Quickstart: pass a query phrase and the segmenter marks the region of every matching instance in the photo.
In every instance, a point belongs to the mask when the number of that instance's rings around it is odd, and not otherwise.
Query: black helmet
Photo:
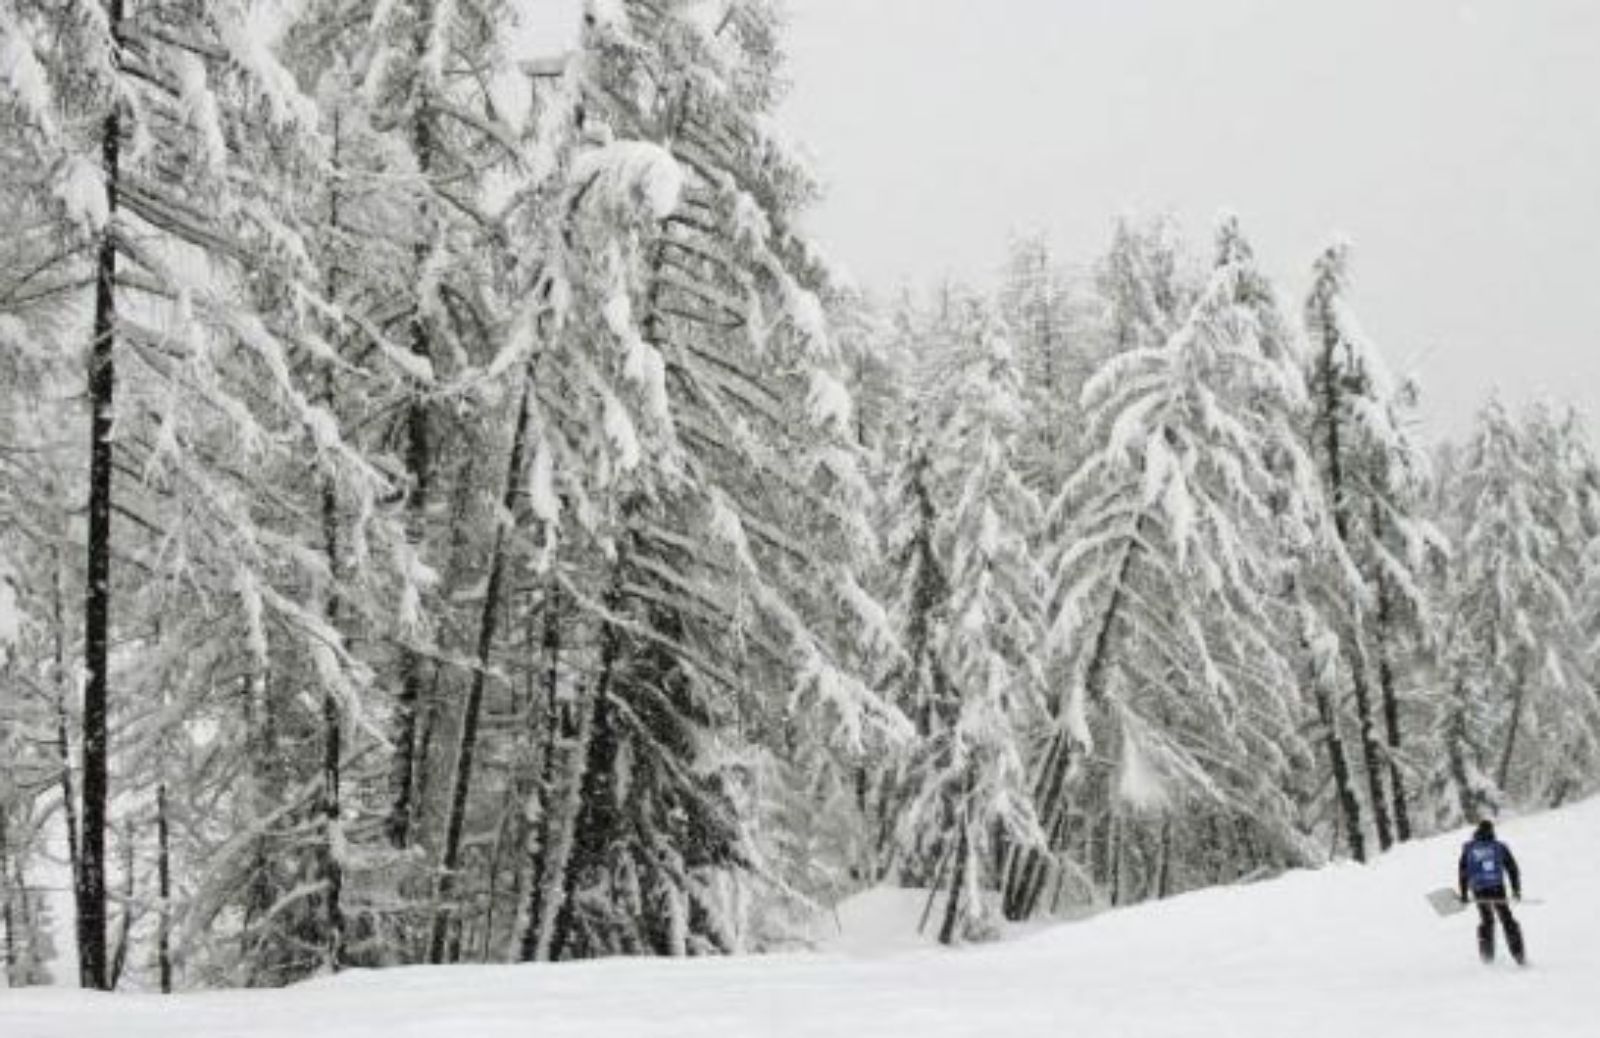
[[[1475,832],[1475,838],[1482,840],[1491,840],[1495,838],[1495,830],[1493,821],[1485,819],[1478,823]]]

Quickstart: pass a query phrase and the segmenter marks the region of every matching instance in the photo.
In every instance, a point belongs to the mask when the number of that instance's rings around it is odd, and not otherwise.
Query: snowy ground
[[[1476,962],[1472,914],[1441,920],[1423,902],[1424,891],[1451,882],[1459,835],[1404,848],[1372,868],[1341,866],[1248,887],[1205,892],[1047,929],[1008,943],[948,952],[920,947],[892,931],[912,901],[879,896],[840,914],[847,933],[828,954],[682,962],[634,961],[527,967],[417,969],[341,977],[282,992],[178,996],[88,996],[70,991],[0,992],[0,1036],[16,1038],[522,1038],[821,1036],[1157,1038],[1477,1038],[1562,1038],[1595,1033],[1596,979],[1600,977],[1600,902],[1593,890],[1600,853],[1600,800],[1500,827],[1523,863],[1526,892],[1548,903],[1521,909],[1533,964],[1526,972],[1505,963],[1487,969]]]

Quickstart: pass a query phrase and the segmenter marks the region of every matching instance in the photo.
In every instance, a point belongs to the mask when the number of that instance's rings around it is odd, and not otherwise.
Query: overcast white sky
[[[1457,432],[1491,386],[1511,401],[1542,393],[1600,410],[1600,0],[790,0],[794,90],[783,123],[813,151],[831,194],[812,224],[828,250],[867,286],[888,289],[949,274],[982,279],[997,269],[1010,234],[1042,229],[1067,257],[1088,259],[1102,246],[1118,211],[1172,211],[1202,244],[1219,209],[1237,210],[1295,308],[1310,258],[1333,231],[1354,241],[1356,302],[1367,330],[1397,365],[1420,374],[1433,429]]]

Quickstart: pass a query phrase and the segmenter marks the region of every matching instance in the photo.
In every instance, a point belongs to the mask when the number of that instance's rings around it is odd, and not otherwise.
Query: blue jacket
[[[1474,894],[1480,894],[1493,890],[1504,892],[1508,884],[1513,894],[1520,897],[1520,872],[1513,854],[1506,845],[1494,839],[1475,838],[1463,846],[1458,868],[1458,878],[1461,896],[1465,899],[1469,890]]]

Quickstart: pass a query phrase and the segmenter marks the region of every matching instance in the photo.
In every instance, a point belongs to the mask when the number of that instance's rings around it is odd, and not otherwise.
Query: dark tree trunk
[[[436,965],[444,962],[461,843],[471,782],[482,704],[491,658],[503,583],[508,532],[504,519],[497,523],[477,641],[476,665],[471,680],[458,743],[454,780],[446,829],[430,945],[430,961]],[[525,374],[501,502],[504,517],[513,513],[523,472],[534,381],[531,365]]]
[[[1402,746],[1402,733],[1391,645],[1394,623],[1391,593],[1387,581],[1380,573],[1377,580],[1376,648],[1378,655],[1379,683],[1385,722],[1391,797],[1393,801],[1395,834],[1398,841],[1405,842],[1412,838],[1408,799],[1399,759]]]
[[[1010,920],[1019,921],[1029,918],[1035,912],[1050,871],[1050,856],[1037,850],[1030,849],[1012,856],[1008,862],[1002,905],[1004,915]],[[1059,733],[1052,741],[1041,770],[1041,783],[1051,776],[1064,776],[1069,767],[1070,744],[1066,733]],[[1055,811],[1053,819],[1042,819],[1049,849],[1060,849],[1067,834],[1068,812],[1065,805]],[[1042,805],[1048,803],[1055,797],[1053,785],[1037,801]]]
[[[246,722],[250,807],[256,819],[268,817],[277,805],[274,794],[279,791],[275,752],[279,742],[276,707],[272,700],[268,676],[263,661],[253,660],[242,689]],[[265,942],[252,943],[251,932],[257,922],[265,923],[280,893],[280,884],[274,868],[279,844],[277,831],[262,827],[254,836],[251,854],[253,858],[244,911],[246,925],[241,936],[242,964],[249,978],[248,986],[282,983],[280,946],[269,947]],[[265,948],[265,954],[254,954]]]
[[[614,796],[616,781],[615,770],[619,741],[608,692],[595,696],[590,723],[590,737],[580,786],[579,811],[572,836],[573,846],[566,863],[561,902],[556,915],[548,956],[552,962],[564,958],[574,947],[575,931],[580,922],[575,909],[575,900],[581,878],[603,874],[607,850],[616,827],[618,811]]]
[[[1155,895],[1157,899],[1166,899],[1171,891],[1172,826],[1171,815],[1164,816],[1160,836],[1159,863],[1157,875]]]
[[[1108,841],[1107,856],[1109,902],[1114,908],[1124,903],[1123,878],[1122,873],[1124,864],[1125,844],[1126,837],[1124,821],[1119,813],[1113,807],[1108,809],[1107,836]]]
[[[519,955],[521,961],[536,961],[548,930],[547,919],[554,907],[545,902],[549,877],[565,867],[565,862],[556,860],[560,844],[565,844],[565,810],[558,811],[558,794],[564,802],[570,791],[559,788],[561,777],[571,769],[563,766],[565,754],[562,743],[571,743],[577,736],[576,726],[570,723],[569,712],[559,703],[559,684],[562,643],[561,613],[563,608],[559,584],[552,578],[545,599],[541,645],[545,660],[543,679],[545,740],[539,796],[541,800],[539,845],[529,881],[527,919]]]
[[[966,824],[964,820],[960,826],[960,832],[956,853],[956,860],[939,937],[941,943],[947,945],[955,943],[957,931],[961,916],[960,907],[969,865],[969,836]]]
[[[337,972],[345,966],[345,922],[342,902],[344,875],[339,852],[341,833],[341,763],[343,748],[341,707],[333,690],[325,687],[322,697],[322,744],[320,809],[323,837],[319,851],[324,892],[325,964],[330,971]],[[325,550],[330,571],[330,581],[337,589],[339,544],[336,495],[331,483],[325,481],[322,492],[322,514]],[[340,602],[337,590],[330,590],[325,607],[325,615],[330,627],[337,631],[340,620]]]
[[[425,682],[425,660],[411,645],[401,647],[401,685],[396,712],[397,728],[391,781],[393,802],[387,828],[391,844],[399,849],[410,845],[417,806],[413,798],[416,783],[418,711]],[[418,549],[425,541],[432,458],[429,415],[426,402],[418,396],[408,407],[406,418],[406,465],[412,484],[407,500],[408,539]],[[428,98],[417,99],[411,127],[412,145],[418,176],[428,191],[434,167],[433,113]],[[410,325],[410,352],[427,362],[433,358],[432,334],[418,300]],[[415,57],[420,61],[428,49],[434,29],[435,9],[433,0],[423,0],[418,5]],[[414,251],[414,275],[420,280],[427,257],[427,245],[419,242]],[[425,234],[431,207],[424,203],[419,214],[419,230]]]
[[[416,783],[418,732],[417,714],[422,695],[424,664],[420,653],[409,647],[402,647],[402,682],[396,706],[396,727],[391,786],[392,804],[386,827],[389,843],[397,849],[408,848],[412,843],[414,812],[413,792]]]
[[[1324,747],[1328,757],[1335,785],[1335,795],[1340,807],[1345,825],[1348,844],[1353,858],[1359,862],[1366,862],[1366,850],[1359,804],[1351,785],[1351,778],[1342,740],[1339,735],[1332,694],[1314,674],[1313,677],[1316,705],[1323,732]]]
[[[1507,791],[1526,699],[1527,681],[1518,667],[1512,699],[1512,710],[1508,725],[1506,739],[1496,773],[1496,785],[1503,794]]]
[[[18,885],[18,889],[14,891],[9,879],[11,875],[8,819],[5,804],[0,803],[0,925],[4,926],[5,978],[7,988],[17,988],[19,975],[14,902],[16,897],[26,897],[26,890]]]
[[[562,879],[562,897],[549,943],[548,956],[551,960],[561,959],[571,948],[577,919],[573,903],[580,877],[602,874],[607,864],[607,853],[619,823],[615,770],[621,743],[610,700],[618,666],[622,666],[623,636],[616,624],[607,620],[602,626],[600,639],[601,669],[592,704],[579,791],[578,809],[573,820],[572,844]],[[621,572],[619,563],[615,587],[608,596],[608,609],[616,609],[620,603]]]
[[[340,705],[332,689],[324,687],[322,699],[322,773],[320,811],[323,828],[319,867],[325,887],[323,896],[325,965],[330,972],[337,972],[346,966],[346,927],[343,908],[344,871],[339,852],[342,813],[341,762],[343,751],[343,719]],[[341,580],[338,497],[332,475],[322,477],[320,498],[323,544],[329,584],[324,603],[324,616],[331,629],[339,631],[341,618]],[[334,373],[331,367],[324,370],[322,392],[324,406],[332,416],[336,403]],[[330,196],[329,226],[341,229],[341,197],[336,176]],[[335,109],[332,127],[332,159],[335,170],[340,170],[341,116]],[[329,299],[340,301],[340,272],[335,264],[329,270],[327,284]]]
[[[1447,749],[1451,774],[1455,784],[1462,821],[1470,823],[1479,816],[1480,797],[1469,776],[1466,757],[1467,743],[1467,731],[1466,710],[1461,701],[1465,695],[1464,683],[1458,678],[1455,685],[1456,705],[1452,713],[1447,740]]]
[[[1366,666],[1366,658],[1358,643],[1361,636],[1359,630],[1351,630],[1351,647],[1348,653],[1353,676],[1353,689],[1368,788],[1369,801],[1378,838],[1380,852],[1386,851],[1392,846],[1393,838],[1388,811],[1388,801],[1383,781],[1384,761],[1377,737]]]
[[[108,793],[108,683],[110,628],[114,398],[114,341],[117,316],[115,240],[109,226],[101,234],[97,253],[93,325],[88,384],[91,418],[85,613],[85,682],[83,703],[81,864],[76,885],[80,984],[87,989],[104,989],[108,986],[107,959],[105,860]],[[115,100],[101,127],[101,159],[107,197],[108,220],[115,221],[118,210],[121,120]],[[120,47],[124,0],[106,0],[106,18],[112,42]]]
[[[167,788],[164,782],[157,787],[156,799],[158,890],[160,901],[157,938],[157,954],[160,991],[169,995],[173,989],[173,967],[170,942],[171,930],[171,885],[170,830]]]

